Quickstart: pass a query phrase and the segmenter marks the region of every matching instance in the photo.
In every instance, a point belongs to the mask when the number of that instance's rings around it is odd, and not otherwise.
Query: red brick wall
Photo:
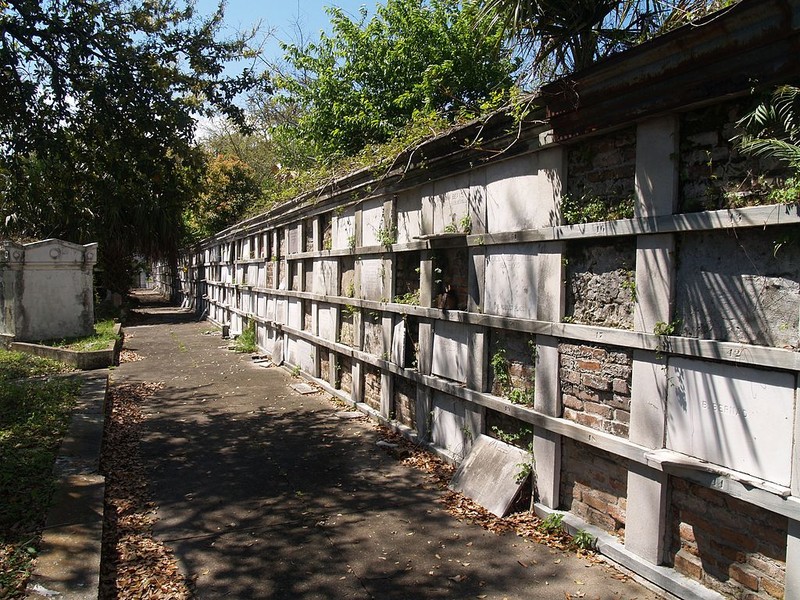
[[[676,570],[735,600],[764,600],[784,597],[785,557],[787,538],[787,518],[752,505],[717,491],[677,478],[672,478],[669,524],[669,560]]]
[[[320,375],[321,379],[330,383],[330,354],[328,350],[324,348],[320,347],[318,350],[320,358]]]
[[[617,348],[561,343],[559,347],[560,359],[560,381],[564,418],[592,428],[626,438],[629,434],[632,363],[632,351]]]
[[[352,392],[352,359],[348,356],[338,355],[337,369],[338,371],[338,388],[345,392],[350,393]]]
[[[623,534],[625,525],[628,468],[623,459],[615,459],[611,454],[564,437],[562,443],[561,508],[568,510],[588,523],[595,525],[610,533]]]
[[[381,374],[379,369],[370,365],[363,364],[363,400],[367,405],[376,410],[380,410],[381,404]]]
[[[508,371],[513,388],[531,391],[531,399],[534,387],[535,373],[534,352],[530,345],[531,342],[535,343],[535,335],[506,330],[492,329],[490,333],[490,360],[501,349],[505,351],[505,357],[508,362]],[[495,377],[490,363],[491,394],[502,396],[506,394]]]
[[[415,428],[416,418],[416,383],[402,377],[394,376],[394,396],[393,403],[394,419],[403,424],[411,428]]]

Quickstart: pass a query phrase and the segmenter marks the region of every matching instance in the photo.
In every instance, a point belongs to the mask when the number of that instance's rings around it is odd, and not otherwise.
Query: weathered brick
[[[583,502],[595,509],[607,513],[610,505],[612,505],[616,499],[598,490],[587,490],[583,495]]]
[[[578,362],[577,367],[582,370],[591,371],[599,371],[602,367],[601,363],[595,360],[591,360],[579,359]]]
[[[758,554],[749,554],[746,561],[757,570],[763,573],[770,578],[771,578],[782,584],[785,579],[785,563],[780,563],[773,559],[768,558]]]
[[[598,393],[589,390],[579,389],[577,393],[577,397],[583,401],[594,402],[600,402],[601,399]]]
[[[612,390],[617,394],[630,394],[630,389],[627,381],[623,379],[614,379],[612,383]]]
[[[629,427],[627,424],[611,421],[613,422],[608,422],[607,426],[606,431],[618,437],[628,438],[629,434]]]
[[[630,421],[630,414],[628,411],[620,410],[615,410],[613,414],[614,420],[627,425]]]
[[[784,585],[768,577],[762,577],[760,581],[763,591],[767,593],[770,597],[778,599],[784,598],[785,590]]]
[[[567,382],[576,385],[580,384],[581,377],[579,372],[572,370],[561,369],[560,374],[560,378],[562,382]]]
[[[681,522],[679,525],[679,535],[681,541],[691,542],[695,542],[696,540],[694,533],[694,527],[689,524]]]
[[[585,374],[581,376],[581,384],[590,388],[602,391],[607,391],[610,387],[610,382],[607,378],[595,376]]]
[[[584,410],[588,413],[595,414],[607,419],[611,418],[613,413],[612,409],[606,405],[588,401],[584,403]]]
[[[680,550],[674,557],[674,568],[679,572],[698,581],[701,580],[703,572],[702,564],[699,558],[690,554],[684,550]]]
[[[602,419],[596,415],[592,415],[585,413],[576,413],[575,417],[573,420],[582,425],[593,428],[598,429],[602,429]]]
[[[575,410],[583,410],[583,402],[574,396],[569,394],[562,394],[562,403],[564,407],[569,408]]]

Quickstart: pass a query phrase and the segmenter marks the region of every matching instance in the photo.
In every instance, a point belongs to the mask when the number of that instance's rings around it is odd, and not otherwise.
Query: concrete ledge
[[[11,342],[9,349],[13,351],[18,351],[62,362],[82,370],[90,370],[106,368],[110,366],[118,364],[119,354],[122,344],[121,334],[122,330],[121,324],[115,324],[114,331],[120,338],[103,350],[93,351],[78,351],[27,342]]]
[[[54,469],[58,479],[42,538],[41,550],[27,589],[27,598],[65,598],[81,600],[97,600],[99,591],[101,549],[104,509],[105,480],[99,472],[99,460],[104,428],[104,409],[108,378],[108,373],[79,376],[84,383],[69,429],[62,443]]]
[[[678,598],[685,600],[724,600],[722,595],[679,573],[673,569],[665,566],[651,564],[627,550],[615,537],[596,527],[588,524],[574,515],[566,512],[551,509],[537,502],[534,506],[536,514],[543,518],[554,513],[563,515],[563,522],[569,534],[573,535],[580,530],[586,531],[596,538],[596,550],[603,556],[616,563],[657,587],[659,591],[666,591]]]

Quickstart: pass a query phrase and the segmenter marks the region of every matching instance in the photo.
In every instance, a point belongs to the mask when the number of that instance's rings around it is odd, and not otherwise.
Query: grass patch
[[[25,378],[63,373],[74,371],[74,369],[66,364],[51,360],[20,352],[14,352],[0,349],[0,386],[4,382]]]
[[[255,321],[250,321],[247,326],[243,329],[242,333],[236,338],[234,345],[234,351],[242,353],[252,353],[257,351]]]
[[[22,597],[37,551],[37,545],[52,494],[54,485],[53,464],[63,436],[66,431],[80,386],[80,381],[69,379],[29,380],[17,379],[26,375],[43,375],[60,372],[68,368],[56,362],[11,352],[1,352],[0,357],[0,430],[0,540],[0,598]]]
[[[66,339],[59,341],[55,341],[45,342],[46,345],[76,351],[84,352],[104,350],[113,342],[115,342],[119,339],[119,335],[114,333],[115,323],[113,319],[106,319],[95,323],[95,334],[87,336]]]

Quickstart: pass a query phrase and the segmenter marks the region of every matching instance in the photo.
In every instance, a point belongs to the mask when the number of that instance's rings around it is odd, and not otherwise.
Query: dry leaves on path
[[[498,517],[462,494],[448,489],[448,484],[455,470],[454,466],[447,463],[423,447],[414,444],[401,435],[384,426],[376,426],[382,438],[398,446],[402,450],[393,452],[394,456],[401,455],[403,464],[428,473],[431,479],[443,492],[440,501],[451,515],[458,519],[477,524],[494,533],[498,534],[514,532],[518,535],[560,550],[574,549],[570,536],[563,532],[543,532],[538,529],[541,519],[531,512],[527,511],[514,513],[503,518]],[[585,551],[577,550],[582,555],[592,554]]]
[[[159,600],[184,600],[192,597],[189,586],[179,570],[174,556],[164,544],[153,539],[152,530],[155,519],[155,507],[149,497],[147,474],[139,454],[140,425],[144,419],[141,403],[164,386],[160,383],[144,383],[135,385],[114,385],[109,388],[106,434],[102,458],[106,481],[106,500],[100,599],[106,600],[146,599]]]

